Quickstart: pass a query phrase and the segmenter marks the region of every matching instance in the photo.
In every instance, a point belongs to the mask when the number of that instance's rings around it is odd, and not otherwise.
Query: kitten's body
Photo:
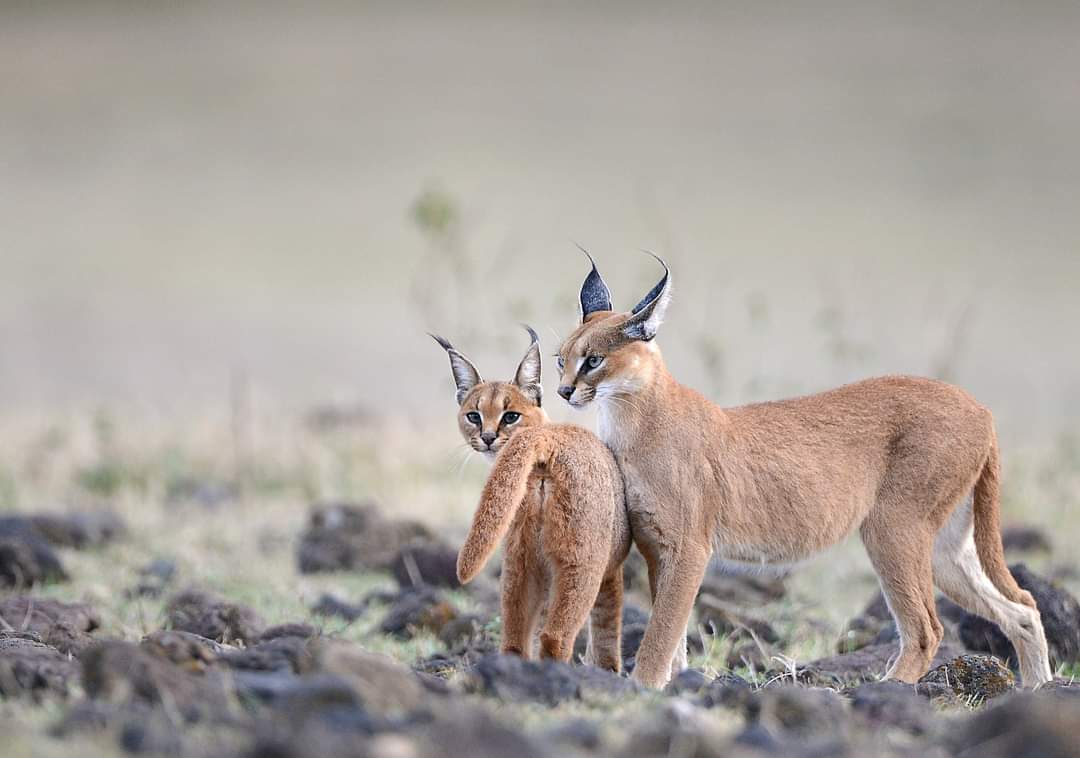
[[[615,671],[621,670],[622,565],[629,551],[630,533],[625,509],[622,479],[612,454],[594,433],[577,426],[549,423],[540,405],[538,343],[534,340],[514,382],[483,382],[473,366],[444,340],[439,340],[450,356],[458,391],[460,430],[472,448],[495,458],[468,536],[458,556],[458,574],[462,582],[469,582],[482,568],[505,535],[505,551],[502,575],[503,652],[534,657],[533,643],[541,616],[545,618],[539,639],[541,656],[569,662],[577,635],[592,611],[587,662]]]

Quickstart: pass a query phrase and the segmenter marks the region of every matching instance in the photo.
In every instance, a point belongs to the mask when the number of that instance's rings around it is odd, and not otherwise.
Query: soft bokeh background
[[[188,576],[257,600],[278,589],[297,600],[315,590],[295,575],[288,548],[312,499],[376,497],[387,509],[463,530],[486,469],[480,461],[463,461],[446,358],[424,332],[449,336],[491,378],[509,377],[526,345],[521,320],[540,329],[548,354],[575,322],[575,295],[587,267],[574,240],[594,251],[620,305],[631,306],[659,276],[648,247],[672,263],[676,296],[659,340],[674,374],[725,404],[780,397],[891,371],[937,375],[965,385],[997,414],[1007,463],[1006,517],[1075,535],[1080,463],[1080,362],[1075,335],[1080,316],[1080,4],[1046,2],[579,3],[2,3],[0,22],[0,508],[24,510],[107,502],[134,523],[138,537],[116,564],[127,568],[164,551],[178,555]],[[857,545],[847,545],[799,573],[803,602],[833,621],[814,649],[829,648],[838,624],[872,593],[874,580]],[[106,575],[65,592],[108,600],[112,583]],[[114,625],[137,636],[140,619],[122,606]],[[552,416],[569,418],[546,374]]]

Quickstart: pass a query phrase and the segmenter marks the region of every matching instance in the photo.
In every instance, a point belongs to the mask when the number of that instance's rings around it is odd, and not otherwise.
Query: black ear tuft
[[[584,281],[580,290],[579,299],[583,321],[589,314],[600,311],[609,311],[613,309],[610,292],[598,271],[596,264],[591,255],[579,245],[579,249],[587,256],[591,264],[591,269]]]
[[[654,254],[650,253],[664,267],[664,274],[660,281],[632,311],[632,315],[623,326],[623,332],[629,339],[648,341],[654,338],[664,317],[671,293],[671,281],[670,270],[664,261]]]
[[[449,341],[442,337],[434,334],[429,334],[448,354],[456,387],[456,399],[460,407],[471,389],[483,381],[479,373],[475,367],[469,360],[453,347]]]

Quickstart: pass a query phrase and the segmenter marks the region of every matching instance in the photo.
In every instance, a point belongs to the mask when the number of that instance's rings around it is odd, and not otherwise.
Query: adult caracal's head
[[[596,399],[616,398],[634,393],[649,382],[661,364],[659,353],[652,341],[656,335],[670,298],[671,278],[666,264],[658,258],[665,271],[662,279],[629,313],[614,312],[609,291],[590,256],[592,267],[583,284],[579,296],[583,323],[563,342],[558,355],[558,366],[561,376],[558,392],[572,407],[581,408]]]
[[[484,381],[473,364],[442,337],[431,335],[447,352],[456,386],[456,398],[459,405],[458,422],[462,436],[473,449],[492,459],[516,430],[546,423],[548,418],[542,409],[541,364],[538,335],[530,328],[526,326],[531,338],[531,343],[511,382]]]

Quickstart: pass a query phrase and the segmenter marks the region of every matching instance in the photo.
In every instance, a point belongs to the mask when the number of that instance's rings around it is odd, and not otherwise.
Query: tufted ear
[[[664,274],[662,278],[645,297],[642,301],[635,306],[630,317],[623,326],[623,332],[629,339],[648,341],[655,337],[663,318],[670,299],[671,291],[671,282],[670,271],[664,261],[657,256],[653,255],[664,268]]]
[[[445,339],[439,336],[431,334],[433,338],[447,353],[449,357],[452,371],[456,386],[456,400],[460,406],[471,389],[483,381],[479,373],[473,364],[459,352]]]
[[[541,406],[543,392],[541,382],[541,358],[539,346],[539,337],[531,327],[524,325],[531,338],[531,343],[515,374],[514,384],[528,397],[534,401],[537,406]]]
[[[609,289],[598,272],[595,262],[590,254],[583,248],[579,247],[588,258],[591,264],[591,270],[583,282],[579,295],[582,322],[592,313],[600,311],[611,311],[613,308]]]

